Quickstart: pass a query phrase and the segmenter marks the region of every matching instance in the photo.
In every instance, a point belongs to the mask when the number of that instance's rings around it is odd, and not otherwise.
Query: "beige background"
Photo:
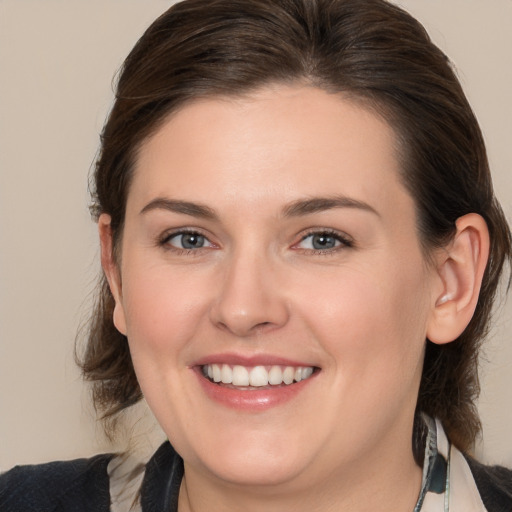
[[[0,470],[15,464],[84,456],[106,448],[73,361],[73,340],[99,268],[95,227],[87,215],[87,174],[95,155],[99,132],[111,102],[111,80],[114,72],[145,27],[172,2],[161,0],[0,0]],[[452,57],[485,133],[498,193],[508,217],[512,219],[512,98],[512,0],[404,0],[400,3],[422,20],[436,42]],[[497,318],[493,338],[487,346],[482,380],[484,391],[479,405],[484,424],[484,439],[478,450],[485,460],[512,465],[512,345],[510,338],[512,310],[507,306]],[[138,446],[162,437],[153,428],[148,438],[149,422],[138,426]]]

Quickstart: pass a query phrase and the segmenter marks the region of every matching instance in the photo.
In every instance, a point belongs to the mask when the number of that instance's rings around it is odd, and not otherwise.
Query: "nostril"
[[[272,323],[267,321],[266,322],[262,322],[257,324],[253,327],[253,330],[262,330],[272,325]]]
[[[224,331],[234,334],[240,337],[251,337],[251,336],[263,334],[278,327],[278,325],[270,321],[255,323],[246,323],[239,320],[238,322],[232,320],[228,322],[221,321],[217,323],[217,327]]]

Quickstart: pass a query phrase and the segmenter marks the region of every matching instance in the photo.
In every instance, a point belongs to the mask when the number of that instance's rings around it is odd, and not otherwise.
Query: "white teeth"
[[[249,377],[249,373],[247,369],[243,366],[235,365],[232,372],[233,376],[232,381],[233,385],[238,386],[249,386],[250,381]]]
[[[233,373],[231,369],[227,364],[223,364],[221,368],[221,382],[225,384],[231,384],[232,382],[233,377]]]
[[[287,366],[283,372],[283,382],[286,384],[290,384],[293,382],[295,373],[295,369],[292,367]]]
[[[282,375],[282,371],[280,367],[278,366],[272,366],[271,370],[270,368],[268,383],[271,385],[277,385],[281,384],[283,380]]]
[[[221,380],[221,370],[219,366],[217,365],[213,365],[212,369],[213,377],[214,382],[220,382]]]
[[[249,382],[251,386],[256,387],[260,387],[268,385],[268,373],[264,366],[256,366],[251,369],[249,373]]]
[[[308,378],[312,375],[313,371],[313,368],[311,367],[305,367],[303,368],[302,369],[302,380],[304,380]]]
[[[276,365],[269,367],[262,366],[246,367],[239,365],[231,366],[227,364],[209,364],[202,367],[203,375],[207,376],[216,383],[231,384],[235,386],[245,387],[250,386],[252,387],[275,386],[283,384],[288,385],[309,378],[313,373],[313,367],[306,367],[280,366]]]

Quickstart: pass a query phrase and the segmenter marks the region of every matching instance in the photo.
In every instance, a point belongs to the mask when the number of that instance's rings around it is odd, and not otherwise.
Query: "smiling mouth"
[[[309,366],[282,366],[278,365],[268,366],[256,366],[248,367],[239,365],[219,364],[206,364],[201,367],[203,376],[212,382],[222,386],[231,387],[246,390],[255,390],[270,387],[288,386],[310,378],[317,368]]]

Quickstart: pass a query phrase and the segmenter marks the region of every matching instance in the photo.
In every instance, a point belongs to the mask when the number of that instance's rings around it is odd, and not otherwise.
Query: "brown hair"
[[[393,126],[400,143],[404,183],[412,195],[417,208],[419,233],[427,255],[429,251],[446,243],[454,233],[456,218],[472,211],[484,216],[491,235],[490,256],[474,317],[458,341],[440,346],[428,341],[417,409],[440,418],[453,442],[465,451],[471,447],[481,427],[474,402],[479,392],[477,360],[481,340],[487,333],[493,302],[504,263],[511,258],[511,231],[494,196],[482,135],[477,122],[446,56],[432,43],[422,25],[400,8],[383,0],[187,0],[171,7],[149,27],[127,58],[119,75],[115,102],[101,136],[101,149],[94,174],[92,211],[95,218],[103,211],[111,216],[115,248],[122,234],[126,201],[138,148],[172,112],[195,98],[219,95],[241,95],[269,83],[307,83],[330,92],[343,92],[379,112]],[[115,329],[112,319],[114,300],[102,275],[96,307],[92,315],[86,348],[80,363],[85,377],[93,383],[94,401],[107,420],[142,398],[125,337]],[[415,447],[418,443],[419,430],[415,430]]]

